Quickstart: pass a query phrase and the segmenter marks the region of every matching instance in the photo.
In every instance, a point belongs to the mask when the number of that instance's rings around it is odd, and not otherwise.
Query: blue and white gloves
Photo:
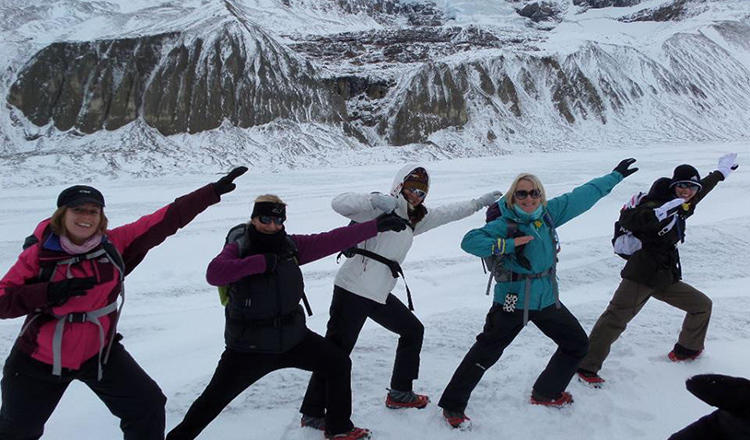
[[[720,158],[718,163],[717,170],[721,172],[726,180],[730,173],[738,168],[739,164],[737,162],[737,153],[729,153],[724,155]]]
[[[390,213],[394,211],[396,207],[397,202],[395,197],[377,192],[370,193],[370,201],[373,208],[380,211],[384,213]]]
[[[653,210],[656,217],[660,222],[665,219],[674,212],[674,209],[682,205],[686,201],[681,198],[676,198],[665,203],[659,207]]]
[[[488,207],[490,206],[502,197],[503,194],[502,191],[493,191],[488,193],[481,196],[477,199],[482,206]]]

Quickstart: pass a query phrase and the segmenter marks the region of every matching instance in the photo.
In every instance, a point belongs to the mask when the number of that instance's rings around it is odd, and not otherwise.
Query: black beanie
[[[57,201],[57,208],[64,206],[72,207],[81,205],[85,203],[93,203],[103,207],[105,206],[104,198],[101,192],[90,186],[80,185],[76,185],[63,190],[59,195]]]
[[[696,185],[701,189],[702,189],[699,172],[692,166],[687,164],[683,164],[675,168],[673,175],[671,180],[670,187],[671,188],[678,183],[690,183]]]

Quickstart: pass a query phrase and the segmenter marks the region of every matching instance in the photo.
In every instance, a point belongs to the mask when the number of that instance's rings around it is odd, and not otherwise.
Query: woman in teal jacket
[[[571,192],[547,201],[543,187],[536,175],[522,174],[517,177],[502,200],[498,202],[500,216],[483,227],[469,231],[464,237],[461,246],[467,252],[483,258],[494,256],[500,259],[500,269],[494,273],[498,282],[495,288],[493,304],[486,318],[484,329],[457,369],[438,403],[448,423],[455,428],[468,429],[470,421],[464,412],[471,393],[487,369],[497,362],[505,349],[530,319],[546,335],[558,344],[557,350],[534,385],[530,403],[551,406],[560,406],[572,403],[572,396],[564,391],[588,349],[588,339],[578,321],[558,299],[555,269],[559,246],[555,229],[591,208],[597,201],[608,194],[624,178],[635,172],[638,168],[629,168],[636,159],[625,159],[609,174],[589,181]]]

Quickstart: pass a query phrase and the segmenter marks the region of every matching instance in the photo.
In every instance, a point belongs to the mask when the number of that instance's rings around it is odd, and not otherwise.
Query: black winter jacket
[[[666,234],[659,233],[673,219],[669,217],[660,223],[653,210],[676,197],[673,188],[669,188],[670,178],[661,178],[654,182],[648,194],[638,206],[621,212],[619,221],[620,226],[632,232],[642,243],[642,249],[631,255],[621,273],[622,278],[657,289],[663,289],[681,280],[682,276],[679,254],[677,244],[685,240],[685,220],[694,213],[696,206],[723,178],[722,172],[714,171],[701,180],[702,188],[689,203],[678,208],[676,224]]]

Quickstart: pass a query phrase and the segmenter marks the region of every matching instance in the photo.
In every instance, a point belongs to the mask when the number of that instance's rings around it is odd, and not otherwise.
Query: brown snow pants
[[[625,329],[628,323],[638,314],[650,297],[657,299],[686,312],[678,340],[678,344],[690,350],[703,350],[712,308],[712,301],[706,295],[689,285],[680,281],[660,290],[655,290],[647,286],[629,280],[623,279],[604,313],[599,318],[593,328],[589,337],[589,352],[578,368],[594,372],[598,372],[609,354],[611,346],[618,338]]]

